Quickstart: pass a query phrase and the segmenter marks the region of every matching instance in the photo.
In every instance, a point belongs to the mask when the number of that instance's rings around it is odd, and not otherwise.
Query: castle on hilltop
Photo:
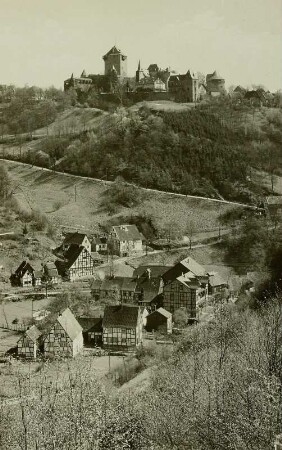
[[[201,95],[205,94],[209,94],[213,96],[221,94],[225,92],[225,80],[215,72],[206,76],[206,84],[199,85],[199,81],[197,75],[190,70],[183,74],[178,74],[174,71],[168,68],[162,69],[155,63],[149,65],[148,69],[142,70],[140,60],[134,77],[128,77],[127,70],[127,56],[118,49],[115,45],[103,56],[104,64],[104,75],[92,74],[87,74],[84,69],[80,77],[74,77],[74,75],[64,81],[64,91],[73,88],[79,93],[86,93],[93,88],[99,94],[110,94],[115,92],[118,86],[122,86],[124,92],[133,95],[138,93],[138,99],[142,98],[142,94],[159,94],[157,98],[162,98],[177,101],[194,103],[198,101]]]

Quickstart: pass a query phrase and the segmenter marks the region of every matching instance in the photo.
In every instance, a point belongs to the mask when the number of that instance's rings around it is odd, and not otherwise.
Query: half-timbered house
[[[103,322],[103,346],[107,349],[117,350],[132,351],[141,345],[142,341],[142,336],[143,320],[141,310],[138,306],[121,304],[119,305],[110,305],[105,307]]]
[[[70,281],[74,281],[77,279],[93,275],[94,271],[95,263],[91,255],[87,249],[83,246],[72,244],[64,254],[64,260],[56,260],[56,266],[60,275],[65,279],[67,279]]]
[[[83,341],[82,328],[69,308],[67,308],[59,315],[53,325],[49,332],[44,339],[44,352],[45,356],[52,356],[73,357],[77,355],[83,348]]]
[[[24,333],[17,343],[17,350],[18,356],[23,357],[29,359],[36,359],[39,353],[42,349],[42,334],[40,330],[34,325],[33,325]]]

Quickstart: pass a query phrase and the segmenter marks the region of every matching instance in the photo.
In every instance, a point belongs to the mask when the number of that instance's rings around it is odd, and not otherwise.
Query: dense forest
[[[50,156],[50,165],[55,164],[57,168],[73,173],[113,180],[118,176],[123,177],[125,181],[146,187],[183,193],[217,197],[221,195],[225,198],[243,201],[252,201],[264,192],[248,178],[252,166],[272,171],[278,170],[280,158],[279,147],[281,140],[281,132],[278,126],[280,115],[278,110],[275,117],[278,122],[269,126],[264,135],[257,136],[254,129],[249,130],[247,134],[243,130],[243,125],[239,127],[231,127],[225,123],[219,115],[208,109],[197,108],[186,112],[173,112],[153,113],[145,107],[136,112],[127,109],[121,109],[109,117],[102,128],[94,132],[82,133],[78,136],[60,138],[56,137],[48,138],[39,147]]]

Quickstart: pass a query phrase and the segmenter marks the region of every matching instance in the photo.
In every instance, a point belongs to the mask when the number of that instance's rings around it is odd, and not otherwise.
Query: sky
[[[140,58],[142,68],[148,68],[149,64],[156,63],[162,68],[168,67],[180,73],[186,73],[188,69],[206,74],[216,70],[225,78],[227,86],[234,85],[250,86],[254,84],[262,84],[272,91],[282,88],[282,0],[75,0],[0,0],[0,84],[9,84],[47,87],[52,85],[62,87],[63,81],[72,74],[79,76],[84,68],[87,73],[103,73],[104,63],[101,57],[115,44],[128,58],[128,76],[134,76]]]

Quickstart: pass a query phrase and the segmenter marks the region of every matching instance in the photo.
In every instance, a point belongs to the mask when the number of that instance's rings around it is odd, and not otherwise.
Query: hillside
[[[107,184],[97,180],[84,179],[79,177],[43,170],[39,168],[6,160],[5,165],[13,182],[17,189],[15,194],[21,206],[38,209],[47,216],[54,226],[58,228],[65,227],[97,232],[99,224],[111,222],[120,217],[128,219],[135,214],[142,214],[146,212],[152,216],[157,228],[161,228],[172,219],[184,228],[188,220],[193,220],[197,231],[216,229],[218,225],[218,216],[234,206],[231,205],[186,197],[174,197],[169,194],[144,191],[141,204],[128,208],[119,206],[116,214],[110,215],[103,205],[104,194],[107,189]]]

